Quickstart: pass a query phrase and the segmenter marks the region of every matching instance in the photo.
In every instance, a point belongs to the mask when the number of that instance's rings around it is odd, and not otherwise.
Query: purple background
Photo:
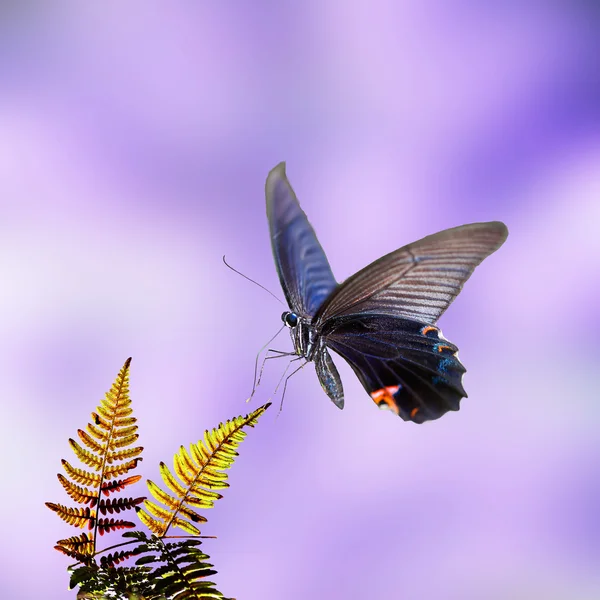
[[[264,205],[264,179],[281,159],[340,281],[384,253],[440,229],[474,221],[503,219],[511,230],[507,244],[478,270],[440,324],[468,369],[463,409],[429,425],[415,426],[376,410],[345,362],[337,360],[346,391],[346,410],[339,412],[322,392],[311,365],[291,381],[282,415],[273,407],[245,442],[230,475],[231,488],[211,512],[204,533],[220,536],[204,546],[217,567],[219,588],[241,600],[328,598],[362,599],[519,599],[584,600],[600,598],[600,404],[598,363],[600,243],[600,12],[594,1],[473,3],[455,0],[364,2],[321,0],[317,2],[157,3],[5,3],[0,22],[0,183],[2,450],[2,599],[67,598],[67,559],[51,549],[57,539],[78,533],[48,512],[43,501],[68,501],[56,479],[61,457],[72,458],[66,441],[86,420],[128,355],[132,355],[132,396],[146,450],[140,473],[156,480],[159,460],[169,460],[179,444],[197,440],[205,429],[267,401],[285,365],[273,360],[253,405],[247,405],[255,352],[280,327],[280,304],[221,265],[221,257],[282,296],[271,255]],[[275,347],[291,348],[283,333]]]

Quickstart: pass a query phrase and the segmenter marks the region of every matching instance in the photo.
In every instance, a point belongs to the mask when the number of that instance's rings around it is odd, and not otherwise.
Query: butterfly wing
[[[379,259],[340,285],[320,308],[313,321],[326,345],[346,359],[367,391],[378,406],[391,409],[404,419],[420,423],[439,418],[449,410],[458,410],[460,399],[467,396],[461,382],[465,369],[458,359],[456,346],[444,339],[439,329],[433,325],[456,296],[477,265],[502,245],[508,233],[504,223],[491,222],[467,225],[443,231],[408,245]]]
[[[445,340],[438,328],[411,320],[384,315],[357,315],[350,317],[342,317],[329,320],[322,330],[323,342],[348,362],[371,397],[379,407],[391,410],[405,420],[420,423],[438,418],[450,410],[458,410],[461,398],[466,396],[461,380],[465,369],[457,358],[457,347]]]
[[[295,194],[286,176],[284,163],[280,163],[269,173],[266,183],[266,204],[274,259],[280,280],[289,306],[295,313],[307,317],[312,317],[325,300],[337,286],[325,254],[305,214],[300,207]]]
[[[402,317],[433,325],[460,291],[476,266],[503,244],[508,234],[506,226],[500,222],[470,224],[442,231],[405,246],[377,260],[348,279],[336,289],[320,308],[314,322],[318,327],[331,318],[354,314],[375,314]]]

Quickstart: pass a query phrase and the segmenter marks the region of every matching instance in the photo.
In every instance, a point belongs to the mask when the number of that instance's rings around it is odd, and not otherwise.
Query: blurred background
[[[459,346],[469,397],[458,412],[419,427],[377,410],[343,359],[336,359],[346,390],[346,409],[340,413],[322,392],[311,365],[290,381],[282,414],[276,419],[279,399],[243,444],[223,500],[210,512],[203,533],[219,536],[204,545],[219,572],[215,579],[222,591],[241,600],[275,599],[590,600],[600,598],[600,408],[598,351],[600,271],[600,9],[595,1],[533,2],[423,0],[352,2],[324,0],[303,3],[255,2],[2,3],[0,10],[0,369],[2,388],[1,450],[2,598],[66,600],[69,559],[52,550],[55,540],[77,534],[43,507],[43,501],[69,502],[56,478],[61,458],[73,458],[67,442],[84,423],[128,356],[133,356],[131,392],[146,450],[140,473],[156,480],[159,460],[169,461],[180,444],[198,440],[205,429],[268,401],[286,363],[272,360],[252,405],[248,403],[256,351],[280,328],[281,305],[221,264],[221,257],[282,297],[272,258],[265,213],[264,179],[281,159],[340,281],[383,254],[440,229],[482,220],[505,220],[511,232],[507,244],[480,267],[440,323],[446,337]],[[287,351],[292,345],[285,331],[272,346]]]

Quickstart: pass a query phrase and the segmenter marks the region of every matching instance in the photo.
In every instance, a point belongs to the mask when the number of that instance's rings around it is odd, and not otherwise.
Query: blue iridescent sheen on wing
[[[270,172],[266,182],[267,215],[269,223],[273,253],[277,270],[288,304],[294,313],[307,317],[312,317],[337,286],[325,254],[305,214],[300,207],[294,192],[286,177],[285,163],[280,163]]]
[[[439,418],[449,410],[458,411],[460,400],[467,395],[461,383],[462,376],[466,370],[457,357],[457,347],[443,338],[437,328],[411,320],[383,315],[356,315],[348,317],[341,317],[329,320],[323,328],[322,333],[326,345],[344,358],[351,366],[366,390],[380,407],[391,409],[404,419],[420,423]]]

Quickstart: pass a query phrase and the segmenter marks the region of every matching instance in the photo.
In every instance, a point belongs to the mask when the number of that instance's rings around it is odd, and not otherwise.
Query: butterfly
[[[502,222],[473,223],[441,231],[395,250],[372,263],[340,284],[336,282],[326,256],[286,176],[285,163],[281,163],[269,172],[266,182],[266,206],[275,264],[289,309],[281,315],[284,323],[289,328],[296,356],[314,362],[320,384],[333,403],[341,410],[344,406],[344,394],[341,380],[330,353],[330,349],[347,361],[367,392],[378,407],[392,411],[406,421],[421,423],[439,418],[447,412],[459,410],[460,400],[467,395],[462,385],[462,377],[466,370],[457,357],[458,348],[442,336],[436,322],[458,294],[476,266],[503,244],[509,232]]]

